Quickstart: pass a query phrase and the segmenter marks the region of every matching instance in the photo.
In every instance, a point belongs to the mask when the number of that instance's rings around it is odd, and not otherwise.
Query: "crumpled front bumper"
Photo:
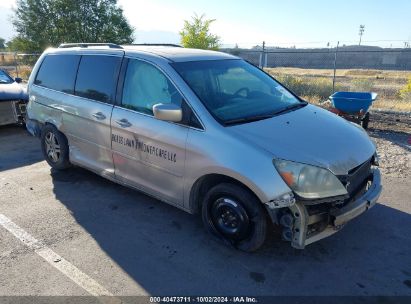
[[[294,216],[293,237],[290,244],[295,248],[302,249],[307,245],[329,236],[337,232],[349,221],[360,215],[375,205],[382,191],[381,178],[380,171],[376,168],[372,170],[372,182],[367,191],[361,196],[340,209],[330,210],[329,217],[330,215],[330,221],[325,229],[320,232],[308,236],[308,226],[313,221],[309,215],[306,206],[301,202],[296,202],[290,209]]]

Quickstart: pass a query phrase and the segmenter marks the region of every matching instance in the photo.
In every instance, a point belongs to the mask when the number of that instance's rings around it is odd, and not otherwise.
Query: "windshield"
[[[227,125],[254,121],[271,117],[292,109],[297,108],[306,104],[302,102],[272,78],[254,66],[242,60],[235,59],[233,60],[222,60],[200,61],[173,63],[172,65],[175,69],[192,89],[215,118],[222,123]]]
[[[14,82],[14,80],[5,72],[1,70],[0,71],[0,84],[8,84]]]

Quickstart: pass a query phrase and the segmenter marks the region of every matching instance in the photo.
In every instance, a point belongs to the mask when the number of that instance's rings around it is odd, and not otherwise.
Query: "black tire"
[[[69,148],[67,138],[59,131],[52,125],[47,125],[42,129],[41,138],[41,145],[43,154],[48,164],[53,168],[60,170],[64,170],[70,167],[69,156]],[[50,143],[54,143],[54,146],[50,148]]]
[[[367,112],[361,122],[361,125],[365,130],[368,129],[369,122],[370,118],[370,114],[371,113]]]
[[[204,199],[202,205],[202,220],[207,230],[226,243],[240,250],[247,252],[255,251],[263,245],[266,239],[267,231],[267,219],[265,211],[260,201],[249,191],[243,187],[234,184],[226,183],[222,183],[209,190]],[[233,229],[233,224],[236,224]]]

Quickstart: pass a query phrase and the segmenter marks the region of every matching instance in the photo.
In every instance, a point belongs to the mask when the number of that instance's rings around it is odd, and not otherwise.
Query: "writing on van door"
[[[176,163],[177,159],[177,154],[161,148],[153,145],[148,144],[142,141],[137,138],[127,138],[117,134],[112,134],[111,141],[133,149],[161,158]]]

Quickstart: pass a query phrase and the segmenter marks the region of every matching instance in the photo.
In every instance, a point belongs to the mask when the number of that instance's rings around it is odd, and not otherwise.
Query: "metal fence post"
[[[339,40],[337,43],[336,51],[335,49],[334,65],[333,81],[333,93],[335,93],[335,87],[336,71],[337,57],[339,44]]]
[[[265,41],[263,41],[262,46],[262,52],[260,53],[259,68],[262,68],[260,69],[264,68],[265,52]]]
[[[18,72],[18,65],[17,58],[17,54],[15,51],[14,56],[15,67],[16,73],[16,77],[19,77]]]

